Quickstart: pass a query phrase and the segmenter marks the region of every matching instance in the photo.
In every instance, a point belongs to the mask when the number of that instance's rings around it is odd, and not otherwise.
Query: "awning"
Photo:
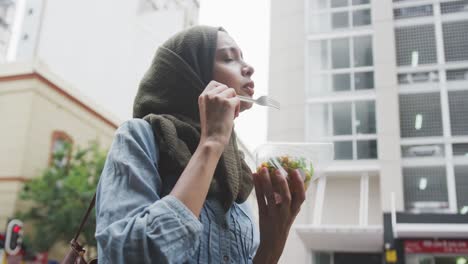
[[[299,225],[294,228],[307,248],[316,251],[333,251],[356,252],[382,252],[383,248],[383,226],[344,226],[337,225],[329,226],[319,225],[321,226],[307,225]]]

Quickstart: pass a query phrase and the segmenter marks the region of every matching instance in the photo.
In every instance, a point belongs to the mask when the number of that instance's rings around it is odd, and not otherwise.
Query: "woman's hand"
[[[254,263],[276,263],[279,259],[282,253],[292,224],[299,211],[301,206],[305,199],[305,190],[303,181],[298,170],[296,170],[290,175],[289,184],[286,178],[288,176],[283,176],[278,169],[272,176],[265,167],[260,172],[253,175],[259,211],[260,239],[260,244],[254,259]]]
[[[223,147],[228,144],[232,132],[233,124],[233,120],[239,115],[240,105],[240,101],[236,96],[235,90],[215,81],[211,81],[199,97],[198,101],[200,112],[201,134],[201,142],[212,142],[221,144]]]

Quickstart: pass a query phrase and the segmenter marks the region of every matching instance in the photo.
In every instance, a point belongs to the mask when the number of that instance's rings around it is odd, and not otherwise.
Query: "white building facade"
[[[468,102],[468,1],[424,0],[301,0],[295,1],[271,1],[271,30],[269,94],[282,101],[282,110],[269,112],[268,141],[325,141],[334,143],[335,160],[323,178],[309,190],[308,197],[289,239],[282,262],[326,264],[355,263],[450,263],[468,258],[468,228]],[[434,240],[453,246],[434,247]],[[414,251],[414,245],[431,245]]]
[[[187,27],[198,23],[199,0],[170,0],[94,1],[90,0],[76,1],[48,0],[0,0],[0,62],[26,61],[37,60],[50,70],[94,100],[104,105],[121,105],[121,108],[111,109],[119,118],[124,119],[131,117],[133,100],[127,100],[134,97],[140,80],[149,66],[158,46],[175,33]],[[109,96],[109,91],[129,96]]]

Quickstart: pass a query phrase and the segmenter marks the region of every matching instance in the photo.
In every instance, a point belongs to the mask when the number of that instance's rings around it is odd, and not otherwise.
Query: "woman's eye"
[[[226,62],[230,62],[234,60],[231,58],[225,58],[224,61]]]

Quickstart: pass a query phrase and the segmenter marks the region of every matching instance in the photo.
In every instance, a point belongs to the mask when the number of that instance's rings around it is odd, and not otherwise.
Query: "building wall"
[[[115,127],[103,122],[84,108],[58,92],[47,83],[33,77],[26,77],[18,80],[8,80],[0,81],[0,118],[3,123],[0,133],[1,144],[0,153],[0,200],[2,206],[0,213],[0,226],[4,226],[7,220],[21,204],[16,198],[25,180],[41,175],[43,169],[48,166],[51,153],[53,131],[63,131],[72,138],[74,147],[85,146],[91,140],[99,140],[101,146],[104,150],[109,147],[112,140]]]

